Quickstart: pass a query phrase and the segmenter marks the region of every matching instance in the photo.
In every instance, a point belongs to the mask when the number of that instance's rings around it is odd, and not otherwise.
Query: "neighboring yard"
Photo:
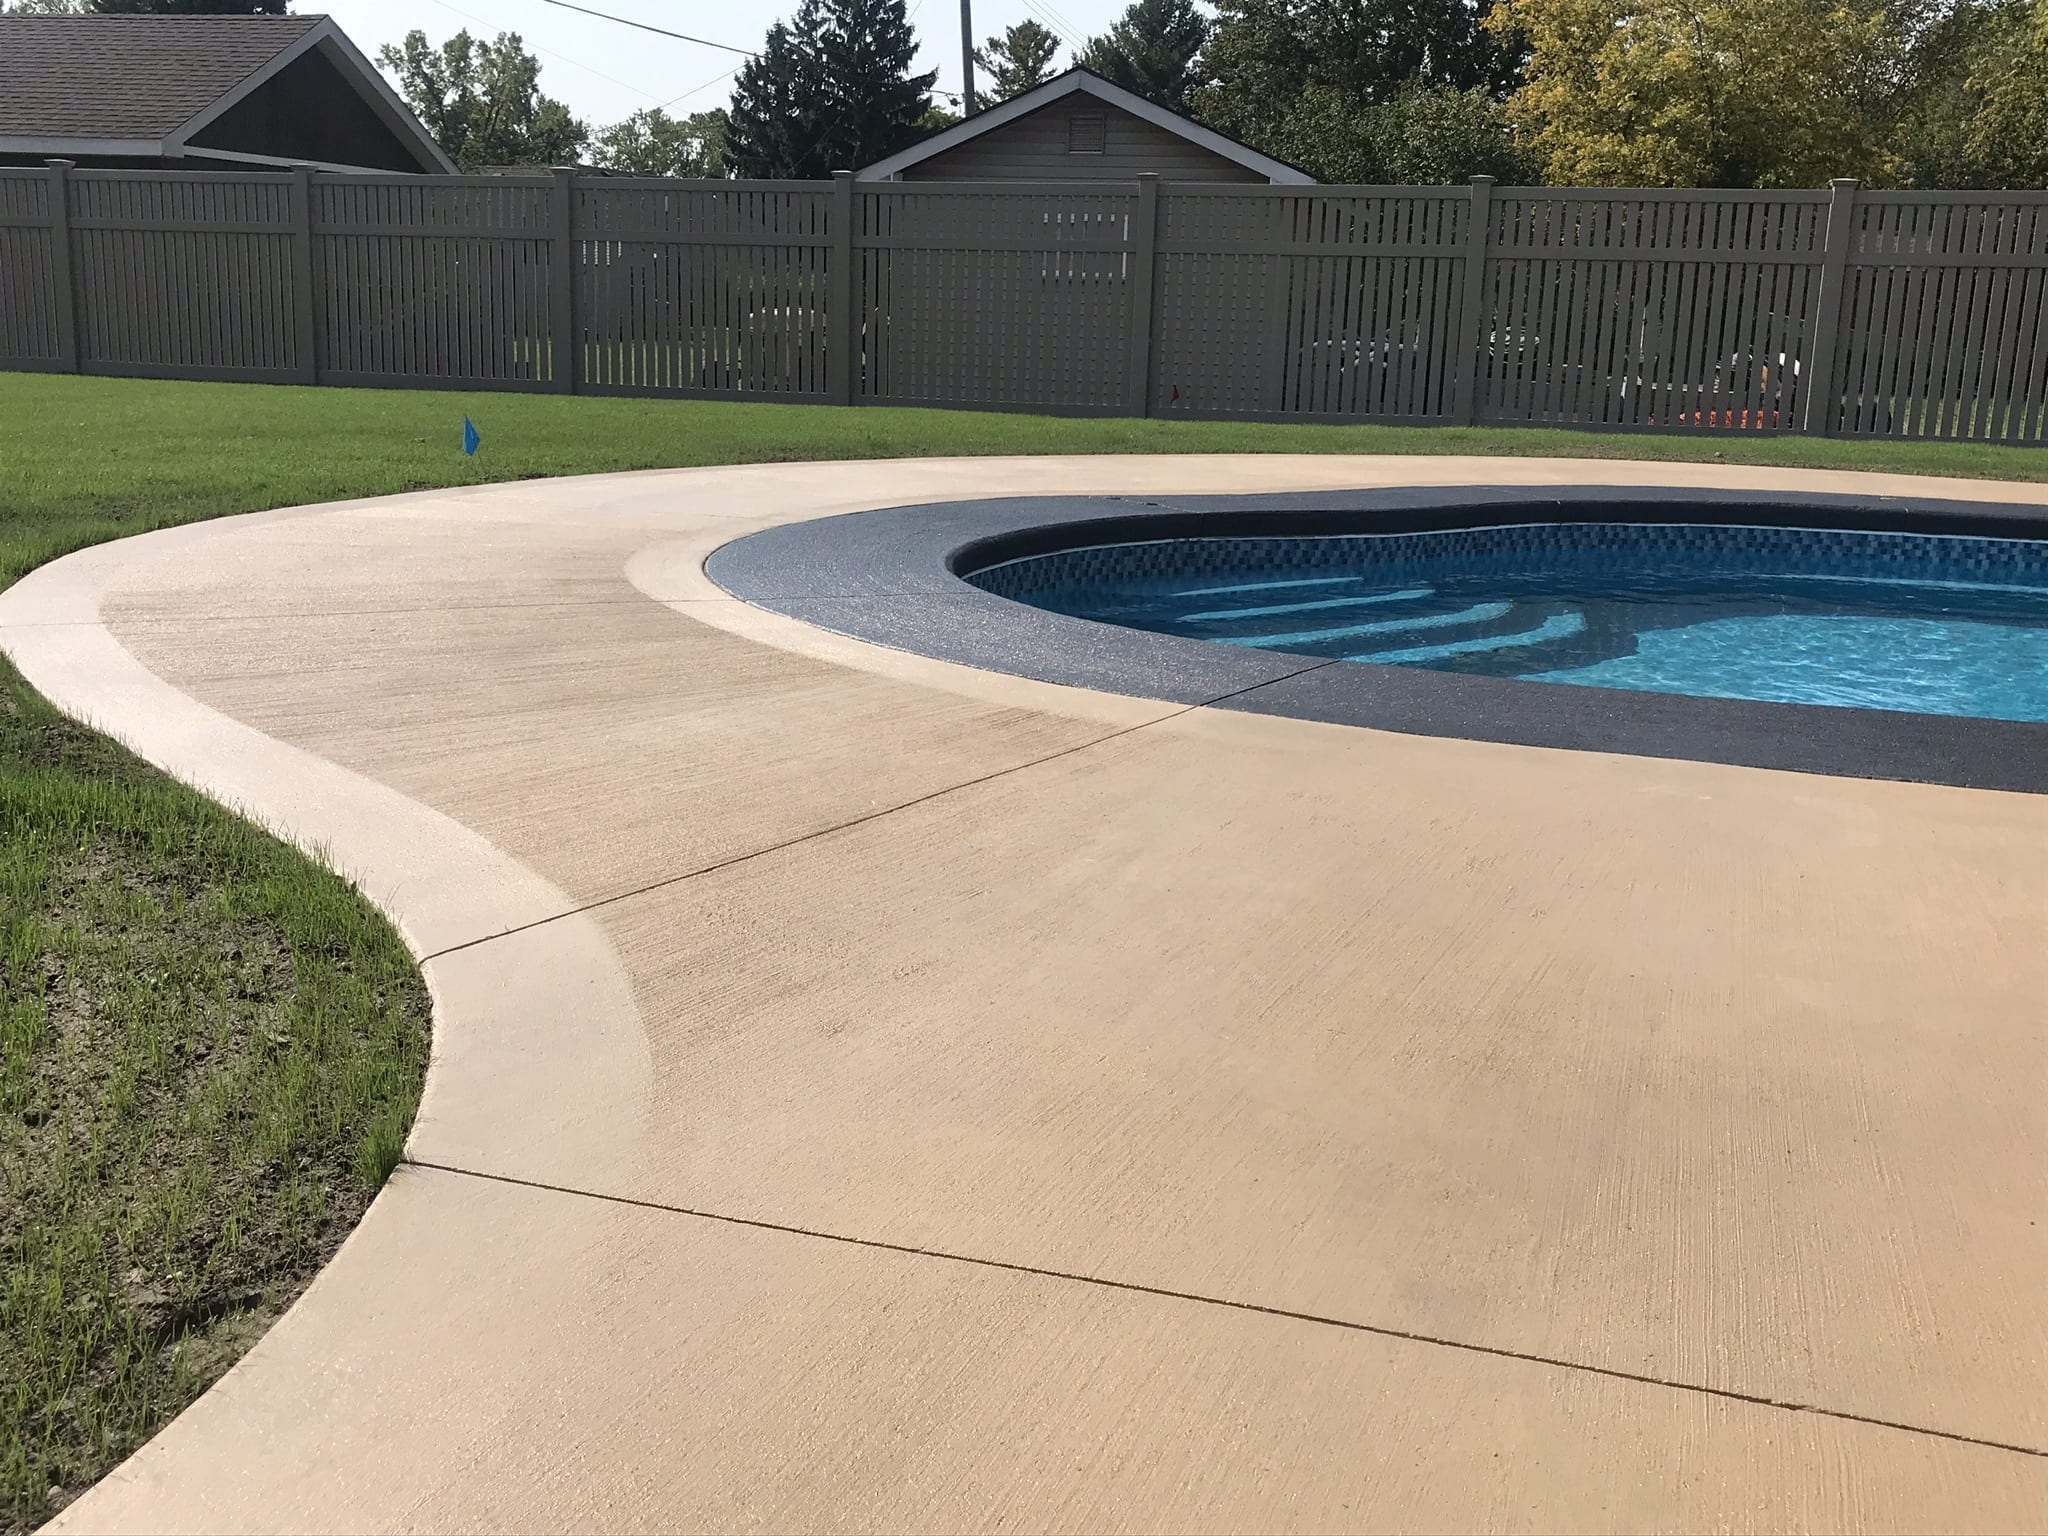
[[[429,1017],[423,986],[393,931],[345,883],[53,710],[0,662],[0,971],[5,1052],[0,1081],[0,1526],[32,1527],[131,1450],[224,1370],[328,1258],[395,1162],[420,1092]],[[2048,454],[2031,450],[1769,438],[1060,419],[966,413],[529,396],[318,390],[0,374],[0,587],[70,549],[156,527],[258,508],[518,477],[708,463],[951,454],[1234,451],[1530,454],[1732,461],[2047,480]],[[458,450],[465,409],[484,434],[475,461]]]

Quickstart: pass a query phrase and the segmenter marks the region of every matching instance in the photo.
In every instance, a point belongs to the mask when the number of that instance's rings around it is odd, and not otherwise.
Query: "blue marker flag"
[[[480,435],[470,418],[466,414],[463,420],[462,445],[465,455],[474,457],[480,445]]]

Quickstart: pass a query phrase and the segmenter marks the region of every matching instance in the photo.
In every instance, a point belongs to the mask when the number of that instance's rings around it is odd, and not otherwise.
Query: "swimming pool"
[[[1448,672],[1657,693],[2036,722],[2048,721],[2048,553],[2038,541],[1773,527],[1605,522],[1532,524],[1413,533],[1301,537],[1179,538],[1075,548],[1005,562],[968,573],[973,585],[1056,613],[1236,647]]]

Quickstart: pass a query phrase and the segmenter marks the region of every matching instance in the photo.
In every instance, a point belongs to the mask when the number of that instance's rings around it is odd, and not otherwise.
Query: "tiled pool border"
[[[1812,531],[1818,547],[1844,530],[1893,536],[2016,540],[2027,564],[2034,545],[2048,561],[2048,509],[2024,505],[1828,495],[1598,487],[1448,487],[1274,496],[1021,498],[908,506],[788,524],[726,544],[706,562],[710,577],[744,600],[856,638],[976,667],[1130,695],[1419,734],[1995,789],[2048,793],[2048,725],[1621,691],[1315,659],[1122,628],[1037,609],[1003,594],[1043,556],[1042,571],[1085,561],[1100,546],[1284,536],[1320,540],[1484,530],[1507,552],[1542,537],[1532,525],[1616,525],[1715,526],[1721,543],[1745,528]],[[1946,553],[1967,561],[1976,552],[1951,544]]]

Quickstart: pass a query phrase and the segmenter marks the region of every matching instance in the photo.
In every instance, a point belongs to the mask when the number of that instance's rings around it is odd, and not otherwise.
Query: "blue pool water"
[[[1685,525],[1555,524],[1417,534],[1308,538],[1186,539],[1072,550],[1010,562],[968,576],[983,588],[1064,614],[1226,644],[1314,656],[1617,689],[2048,722],[2048,548],[2035,541]]]

